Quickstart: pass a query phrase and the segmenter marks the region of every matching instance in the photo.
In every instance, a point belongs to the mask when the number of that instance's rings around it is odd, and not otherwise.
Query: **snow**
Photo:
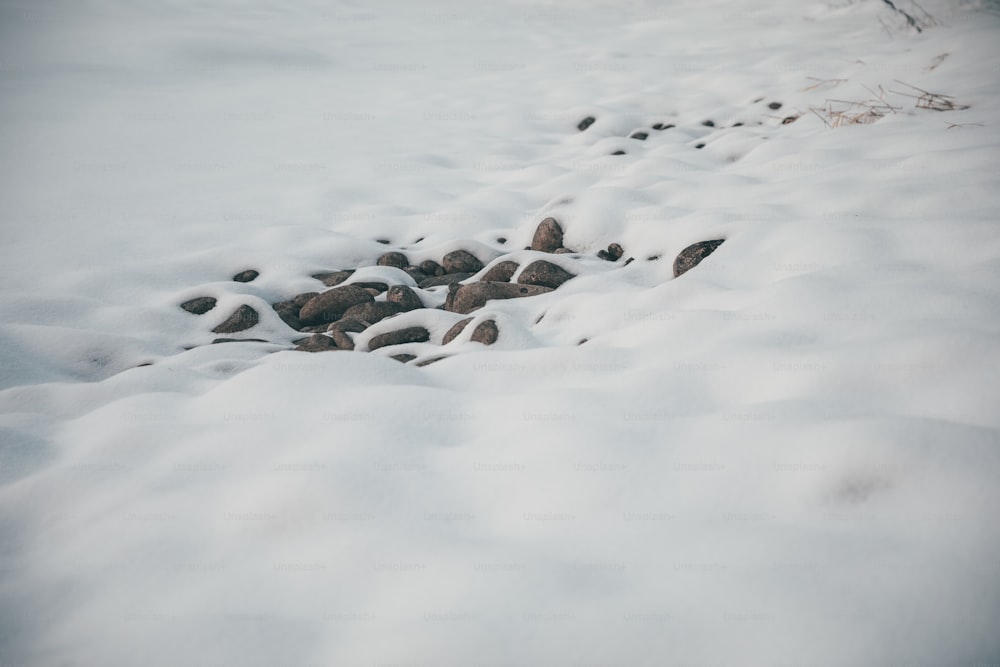
[[[922,3],[935,22],[916,34],[882,2],[765,0],[755,3],[502,0],[472,7],[443,2],[94,2],[34,4],[0,1],[0,591],[0,665],[755,665],[993,664],[1000,660],[1000,584],[998,368],[1000,316],[997,3],[949,0]],[[354,353],[301,354],[269,304],[323,288],[312,273],[362,267],[348,282],[414,282],[400,270],[372,265],[386,250],[401,250],[416,264],[463,247],[487,265],[507,253],[522,265],[543,255],[522,250],[547,215],[559,219],[573,254],[544,257],[580,275],[548,295],[489,303],[453,343],[438,344],[459,315],[431,310],[403,314],[356,336],[356,344],[399,326],[425,326],[432,341]],[[816,113],[828,100],[871,101],[881,88],[896,110],[874,123],[829,128]],[[214,344],[211,329],[242,303],[258,309],[262,321],[245,335],[270,342]],[[674,280],[671,261],[687,244],[722,237],[726,241],[698,267]],[[953,97],[968,110],[919,110],[901,82]],[[489,317],[497,321],[501,339],[490,347],[468,340],[476,324]],[[195,317],[177,306],[198,295],[218,298],[216,309]],[[614,241],[635,261],[607,263],[594,255]],[[421,367],[388,358],[403,351],[437,362]],[[421,292],[427,305],[442,303],[447,287]],[[261,273],[248,284],[230,278],[248,267]]]

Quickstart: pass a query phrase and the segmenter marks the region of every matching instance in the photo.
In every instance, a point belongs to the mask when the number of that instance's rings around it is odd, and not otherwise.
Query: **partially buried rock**
[[[409,265],[408,257],[400,252],[388,252],[379,257],[376,265],[393,267],[403,269]]]
[[[427,342],[429,339],[429,331],[423,327],[416,326],[402,329],[377,335],[370,339],[368,344],[369,350],[375,350],[387,346],[411,343]]]
[[[424,260],[419,266],[420,270],[428,276],[439,276],[444,275],[445,271],[443,267],[433,260]]]
[[[470,317],[461,320],[457,322],[447,331],[442,340],[442,345],[447,345],[458,337],[462,332],[474,319]]]
[[[328,334],[336,344],[338,348],[346,350],[353,350],[355,347],[353,340],[347,333],[356,333],[364,331],[371,323],[351,317],[344,317],[329,326]]]
[[[579,122],[577,126],[579,131],[584,131],[588,128],[594,123],[596,119],[592,116],[588,116],[583,119]]]
[[[388,284],[383,282],[375,281],[367,281],[363,282],[350,283],[369,290],[374,290],[376,294],[384,292],[388,289]]]
[[[639,131],[638,131],[631,134],[630,137],[631,138],[639,140],[646,140],[648,137],[648,133]]]
[[[342,270],[344,271],[324,272],[313,274],[311,277],[321,281],[326,287],[332,287],[341,284],[351,276],[354,272],[353,270]]]
[[[212,297],[198,297],[181,303],[180,307],[186,311],[193,314],[200,315],[212,310],[216,306],[217,300]]]
[[[442,264],[445,272],[449,274],[462,273],[475,273],[483,269],[483,263],[476,257],[466,250],[455,250],[445,255],[442,260]]]
[[[375,301],[373,296],[363,288],[357,285],[346,285],[333,288],[314,297],[304,304],[299,313],[299,318],[306,324],[318,324],[335,321],[350,307],[358,304]]]
[[[237,273],[232,279],[236,282],[246,283],[252,281],[259,276],[259,272],[255,270],[250,269]]]
[[[523,285],[536,285],[554,289],[576,276],[571,273],[552,263],[544,260],[538,260],[529,264],[523,269],[518,277],[517,282]]]
[[[504,260],[494,265],[483,275],[482,280],[488,282],[508,282],[514,274],[519,266],[519,263],[509,260]]]
[[[422,308],[423,304],[420,298],[413,289],[404,285],[393,285],[388,291],[386,298],[387,302],[394,303],[400,306],[403,311],[409,311]]]
[[[453,273],[440,276],[430,277],[420,282],[418,287],[426,289],[426,288],[452,284],[465,280],[473,276],[473,273]]]
[[[476,342],[486,345],[491,345],[497,341],[499,333],[498,328],[495,321],[491,319],[481,322],[473,331],[470,340]]]
[[[272,307],[283,322],[293,329],[300,330],[303,325],[298,316],[301,307],[297,305],[291,300],[273,303]]]
[[[539,223],[532,240],[530,250],[552,253],[563,245],[563,231],[559,223],[553,217],[548,217]]]
[[[259,321],[259,316],[256,310],[249,306],[244,304],[231,314],[227,319],[212,330],[213,333],[226,334],[239,332],[254,327]]]
[[[544,294],[553,290],[546,286],[491,282],[478,282],[460,286],[451,296],[450,303],[445,303],[445,310],[465,314],[473,311],[481,307],[490,300],[498,300],[527,297]]]
[[[613,243],[608,246],[607,250],[602,250],[598,252],[598,257],[605,260],[614,262],[619,260],[623,256],[624,252],[622,246],[616,243]]]
[[[674,278],[678,277],[684,273],[698,265],[701,261],[715,251],[724,241],[724,239],[719,239],[700,242],[690,245],[680,252],[675,260],[673,267]]]
[[[394,315],[404,311],[399,304],[386,301],[375,301],[355,305],[345,311],[343,317],[348,318],[353,318],[365,321],[372,324]]]
[[[416,355],[411,354],[401,353],[402,354],[391,355],[391,358],[405,364],[412,360],[417,358]]]
[[[299,343],[295,349],[296,351],[315,352],[331,351],[339,349],[336,345],[332,338],[322,334],[315,334],[304,341]]]

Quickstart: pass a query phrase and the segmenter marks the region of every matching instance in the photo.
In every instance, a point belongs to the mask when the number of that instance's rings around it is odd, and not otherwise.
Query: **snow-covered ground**
[[[1000,662],[1000,345],[1000,13],[995,2],[925,0],[920,33],[878,0],[443,2],[95,0],[36,3],[1,0],[0,31],[0,665],[974,665]],[[369,265],[389,248],[421,261],[469,247],[485,260],[526,245],[543,217],[559,218],[582,275],[550,294],[488,305],[500,326],[499,343],[414,344],[413,354],[454,353],[426,368],[393,361],[394,350],[305,354],[268,304],[320,287],[310,273]],[[245,334],[272,342],[211,345],[213,326],[244,302],[260,309],[262,322]],[[878,98],[894,107],[875,123],[828,127],[844,104]],[[687,244],[719,237],[726,242],[697,268],[673,280],[671,261]],[[907,85],[953,97],[965,110],[921,110]],[[196,318],[177,304],[203,294],[220,299],[217,309]],[[631,265],[595,259],[611,241],[622,244]],[[262,274],[245,285],[229,278],[250,267]]]

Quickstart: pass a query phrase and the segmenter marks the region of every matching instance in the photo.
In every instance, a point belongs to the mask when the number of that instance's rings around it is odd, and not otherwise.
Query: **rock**
[[[781,124],[784,125],[790,124],[796,121],[799,117],[800,116],[794,115],[792,116],[788,116],[783,119]]]
[[[478,282],[473,284],[462,285],[456,290],[450,304],[446,302],[445,309],[456,313],[466,314],[479,308],[489,301],[533,296],[543,294],[553,290],[545,286],[494,282]]]
[[[254,338],[240,339],[223,337],[213,339],[212,344],[216,344],[238,342],[245,342],[266,343],[269,342],[263,339]],[[142,364],[145,365],[152,365],[150,364]]]
[[[272,307],[280,318],[290,327],[299,331],[303,325],[298,316],[300,307],[291,300],[273,303]]]
[[[375,301],[372,295],[362,287],[355,285],[345,285],[332,288],[310,299],[300,310],[299,317],[304,324],[318,324],[335,321],[349,308],[360,303]]]
[[[498,244],[503,245],[507,243],[507,239],[504,237],[499,237],[495,240]]]
[[[326,332],[328,325],[324,324],[319,325],[301,326],[298,330],[304,333],[322,333]]]
[[[246,283],[252,281],[259,276],[259,272],[255,270],[249,269],[240,272],[233,276],[232,280],[236,282]]]
[[[445,310],[451,311],[453,307],[455,297],[458,291],[463,286],[459,283],[452,283],[448,285],[448,292],[444,304],[440,307]]]
[[[740,127],[744,126],[744,123],[742,122],[736,122],[730,127]]]
[[[439,276],[431,277],[424,280],[419,283],[419,287],[424,289],[437,286],[446,285],[459,282],[467,279],[473,276],[473,273],[455,273]]]
[[[706,120],[702,122],[702,125],[708,127],[715,127],[715,124],[713,120]]]
[[[403,269],[405,273],[406,273],[413,279],[415,283],[419,284],[423,280],[430,277],[418,267],[411,266]]]
[[[353,340],[347,333],[357,333],[363,331],[368,327],[370,323],[351,317],[345,317],[330,325],[328,329],[328,334],[340,349],[351,350],[355,349],[355,345]]]
[[[415,364],[418,367],[423,367],[428,366],[439,361],[449,357],[450,355],[439,355],[427,358],[420,361]]]
[[[307,292],[305,293],[301,293],[292,298],[292,302],[296,307],[300,308],[313,298],[319,295],[319,292]]]
[[[491,345],[497,341],[499,334],[498,328],[495,321],[491,319],[481,322],[473,331],[470,340],[486,345]]]
[[[647,257],[646,260],[649,261],[656,261],[660,259],[661,259],[661,255],[657,254],[656,255],[652,255]]]
[[[378,294],[385,292],[388,288],[388,284],[383,282],[373,281],[363,282],[350,283],[353,285],[366,289],[373,290]]]
[[[564,247],[560,247],[555,250],[552,254],[571,254],[575,252],[573,250]]]
[[[700,149],[704,148],[706,144],[704,143],[699,143],[694,146],[696,149]]]
[[[445,255],[442,260],[443,269],[447,274],[464,273],[474,274],[483,269],[483,265],[481,261],[469,252],[464,250],[455,250]]]
[[[311,277],[321,281],[326,287],[332,287],[341,284],[351,276],[354,272],[354,270],[343,270],[345,271],[323,272],[311,275]]]
[[[393,315],[403,312],[403,308],[399,304],[386,301],[375,301],[373,302],[363,303],[350,307],[342,316],[358,319],[373,324]]]
[[[614,152],[609,155],[615,156],[626,155],[626,152],[622,150],[618,150]]]
[[[648,132],[643,132],[638,131],[631,134],[630,137],[631,138],[639,140],[646,140],[648,137]]]
[[[577,127],[579,131],[584,131],[588,128],[594,123],[596,119],[592,116],[588,116],[583,119],[578,123]]]
[[[380,239],[375,239],[376,242],[380,244],[387,245],[391,244],[391,240],[390,239],[382,238],[378,238]]]
[[[403,353],[401,354],[391,355],[391,358],[405,364],[412,360],[417,358],[416,355]]]
[[[504,260],[494,265],[483,275],[482,280],[488,282],[508,282],[519,267],[519,263],[509,260]]]
[[[672,128],[676,126],[672,124],[657,123],[652,125],[652,129],[660,131]]]
[[[409,264],[408,258],[403,253],[394,251],[386,253],[380,256],[377,261],[377,265],[393,267],[401,269],[405,269]]]
[[[420,270],[428,276],[440,276],[445,274],[444,268],[436,262],[432,260],[424,260],[419,266]]]
[[[447,331],[442,340],[442,345],[447,345],[458,337],[470,322],[472,322],[474,318],[468,317],[457,322]]]
[[[422,327],[416,326],[402,329],[377,335],[370,339],[368,346],[370,350],[375,350],[387,346],[411,343],[427,342],[430,338],[428,329]]]
[[[563,246],[563,231],[559,223],[553,217],[547,217],[537,227],[530,246],[531,250],[551,253]]]
[[[537,285],[554,289],[575,276],[575,275],[550,262],[543,260],[538,260],[526,266],[521,272],[517,280],[518,284],[525,285]]]
[[[724,239],[719,239],[700,242],[690,245],[680,252],[675,260],[673,267],[674,278],[678,277],[696,266],[724,242]]]
[[[212,297],[197,297],[184,302],[180,306],[181,308],[190,313],[197,315],[201,315],[211,310],[216,306],[217,300]]]
[[[389,288],[385,301],[399,305],[402,311],[409,311],[422,308],[423,304],[420,298],[412,288],[404,285],[395,285]]]
[[[212,329],[212,333],[225,334],[234,333],[251,328],[259,322],[259,316],[256,310],[248,305],[244,304],[235,311],[222,323]]]
[[[304,341],[299,343],[295,349],[296,351],[315,352],[331,351],[339,349],[332,338],[322,334],[315,334]]]
[[[614,262],[619,260],[623,256],[624,252],[623,247],[616,243],[613,243],[608,246],[607,250],[602,250],[598,252],[598,257],[605,260]]]
[[[772,110],[779,110],[783,106],[781,102],[780,102],[775,101],[768,104],[768,108]]]

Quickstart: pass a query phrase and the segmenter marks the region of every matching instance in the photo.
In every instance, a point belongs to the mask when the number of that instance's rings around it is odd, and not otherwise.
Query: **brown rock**
[[[259,322],[259,316],[256,310],[248,305],[244,304],[231,314],[227,319],[212,330],[213,333],[224,334],[234,333],[251,328]]]
[[[375,350],[387,346],[409,343],[427,342],[429,339],[429,332],[425,327],[414,326],[374,336],[369,342],[369,350]]]
[[[304,333],[322,333],[326,332],[328,325],[324,324],[319,325],[301,326],[298,330]]]
[[[469,317],[461,320],[457,322],[447,331],[442,340],[442,345],[446,345],[456,339],[474,318]]]
[[[465,250],[455,250],[445,255],[442,260],[442,264],[445,272],[449,274],[464,273],[473,274],[483,269],[483,264],[479,259],[469,252]]]
[[[598,257],[605,260],[614,262],[619,260],[623,256],[624,252],[622,246],[616,243],[613,243],[608,246],[607,250],[602,250],[598,252]]]
[[[356,347],[353,340],[347,333],[357,333],[363,331],[369,326],[368,322],[349,317],[344,317],[329,326],[328,334],[334,341],[339,349],[352,350]]]
[[[240,272],[233,276],[232,280],[236,282],[246,283],[252,281],[259,276],[259,272],[255,270],[249,269]]]
[[[481,343],[485,345],[491,345],[497,341],[499,334],[498,328],[496,322],[492,319],[481,322],[473,331],[470,340]]]
[[[428,276],[439,276],[444,275],[445,271],[443,267],[433,260],[425,260],[419,266],[420,270],[424,272]]]
[[[315,334],[304,341],[299,343],[295,349],[297,351],[314,352],[333,351],[339,349],[331,338],[322,334]]]
[[[342,270],[344,271],[324,272],[313,274],[311,277],[321,281],[325,286],[330,287],[338,285],[342,283],[350,277],[354,272],[354,270]]]
[[[519,263],[509,260],[505,260],[494,265],[483,275],[482,280],[488,282],[509,282],[511,278],[519,266]]]
[[[300,308],[313,298],[319,295],[319,292],[307,292],[305,293],[301,293],[292,298],[292,302],[296,307]]]
[[[572,254],[574,251],[570,249],[564,247],[560,247],[555,250],[552,254]]]
[[[399,304],[386,301],[377,301],[373,302],[363,303],[350,307],[342,316],[348,319],[348,317],[358,319],[373,324],[393,315],[403,312],[403,308]]]
[[[538,260],[531,263],[522,270],[517,280],[518,283],[524,285],[538,285],[554,289],[576,276],[571,273],[552,263],[542,260]]]
[[[437,286],[447,285],[465,280],[473,276],[473,273],[452,273],[439,276],[431,277],[424,280],[419,283],[419,287],[424,289]]]
[[[388,291],[386,298],[387,302],[398,304],[403,311],[408,311],[422,308],[423,304],[420,298],[412,288],[404,285],[393,285]]]
[[[698,265],[702,260],[714,252],[724,241],[724,239],[718,239],[695,243],[687,247],[679,253],[674,263],[673,268],[674,278],[678,277],[684,273]]]
[[[298,330],[303,326],[301,321],[298,317],[300,307],[292,300],[273,303],[272,307],[280,318],[291,328]]]
[[[216,306],[217,300],[212,297],[198,297],[181,303],[180,307],[186,311],[193,314],[200,315],[212,310]]]
[[[481,307],[491,300],[496,300],[533,296],[550,292],[551,288],[535,285],[521,285],[509,283],[491,282],[478,282],[459,287],[455,292],[451,304],[445,303],[445,310],[466,314]]]
[[[388,266],[403,269],[409,265],[409,260],[403,253],[394,251],[383,254],[377,259],[377,265],[382,266]]]
[[[374,290],[378,294],[385,292],[388,288],[388,284],[378,281],[368,281],[366,282],[360,282],[350,283],[353,285],[367,289]]]
[[[356,285],[345,285],[332,288],[312,298],[300,309],[299,318],[306,324],[318,324],[335,321],[350,307],[362,303],[375,301],[373,296],[363,288]]]
[[[552,253],[563,245],[563,231],[559,223],[553,217],[548,217],[541,222],[537,227],[531,243],[530,249],[533,250]]]

